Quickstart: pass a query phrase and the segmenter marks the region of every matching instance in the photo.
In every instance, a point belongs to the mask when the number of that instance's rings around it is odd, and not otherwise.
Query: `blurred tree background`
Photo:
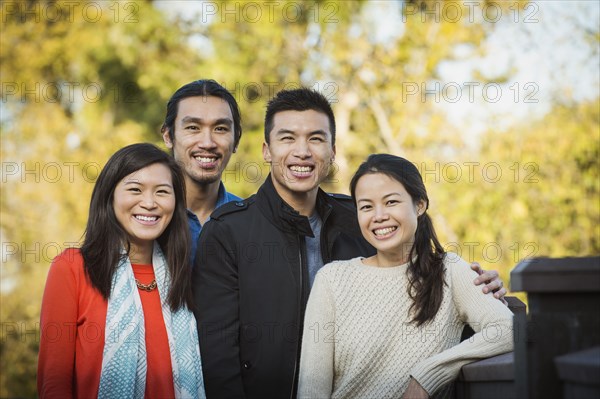
[[[0,67],[2,188],[1,192],[0,397],[35,397],[40,304],[49,265],[55,255],[82,240],[92,186],[104,162],[119,147],[144,140],[162,145],[159,132],[169,96],[181,85],[200,78],[213,78],[230,90],[241,105],[244,133],[241,145],[223,178],[229,190],[243,196],[252,195],[269,172],[261,158],[265,102],[278,90],[304,85],[320,90],[333,102],[338,128],[336,164],[325,189],[344,193],[354,169],[371,152],[390,152],[415,162],[424,176],[431,200],[431,209],[442,243],[468,260],[477,260],[486,268],[498,269],[506,282],[515,263],[528,256],[580,256],[600,253],[599,100],[598,73],[598,4],[594,2],[552,2],[555,9],[528,2],[375,1],[183,2],[122,1],[1,1]],[[571,11],[557,25],[551,20],[561,8]]]

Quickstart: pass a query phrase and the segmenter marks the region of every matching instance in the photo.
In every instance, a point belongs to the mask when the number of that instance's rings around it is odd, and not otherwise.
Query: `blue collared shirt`
[[[199,236],[202,229],[202,226],[197,216],[191,211],[187,208],[187,213],[189,226],[191,235],[191,250],[192,248],[191,257],[191,263],[193,268],[196,253]],[[241,198],[226,191],[224,184],[220,182],[216,206],[215,205],[215,209],[229,202],[241,200]],[[207,220],[210,220],[210,216]]]

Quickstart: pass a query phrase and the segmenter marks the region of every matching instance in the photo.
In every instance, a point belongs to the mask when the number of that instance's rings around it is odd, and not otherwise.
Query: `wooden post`
[[[521,261],[511,273],[511,291],[527,291],[529,314],[515,314],[515,366],[515,378],[517,397],[530,398],[562,398],[563,388],[554,363],[554,357],[600,345],[600,313],[597,308],[600,301],[600,257],[587,257],[585,258],[535,258]]]

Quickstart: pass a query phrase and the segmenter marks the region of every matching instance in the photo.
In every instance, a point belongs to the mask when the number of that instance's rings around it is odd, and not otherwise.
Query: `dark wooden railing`
[[[600,257],[581,258],[534,258],[520,262],[511,273],[511,291],[525,291],[528,296],[528,313],[522,302],[515,298],[507,298],[514,315],[514,332],[515,348],[513,352],[469,364],[463,368],[455,386],[454,393],[456,398],[565,398],[600,398]]]

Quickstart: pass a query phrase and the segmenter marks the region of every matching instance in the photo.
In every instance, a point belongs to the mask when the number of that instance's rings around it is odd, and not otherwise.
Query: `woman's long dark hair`
[[[437,237],[431,220],[428,214],[425,212],[418,217],[414,243],[409,253],[409,261],[407,272],[409,282],[408,293],[413,301],[410,310],[414,315],[412,320],[417,326],[421,326],[434,318],[441,305],[443,297],[443,287],[445,283],[443,261],[445,252]],[[372,154],[358,169],[350,182],[350,189],[353,200],[356,204],[355,190],[358,180],[365,175],[379,173],[386,175],[402,184],[411,197],[413,204],[424,201],[427,210],[429,206],[429,201],[423,180],[416,166],[406,159],[388,154]]]
[[[109,298],[114,274],[121,258],[121,250],[124,246],[127,252],[125,256],[129,256],[130,246],[127,233],[117,220],[113,204],[115,187],[126,176],[145,167],[158,163],[167,166],[171,173],[176,205],[172,219],[167,227],[157,240],[165,256],[170,283],[168,301],[173,312],[185,305],[191,308],[192,301],[190,279],[191,272],[190,263],[190,237],[185,204],[185,186],[183,174],[179,166],[172,157],[152,144],[141,143],[127,146],[116,152],[108,161],[98,177],[92,194],[85,236],[81,251],[84,261],[84,269],[92,284],[102,295],[105,299]]]

